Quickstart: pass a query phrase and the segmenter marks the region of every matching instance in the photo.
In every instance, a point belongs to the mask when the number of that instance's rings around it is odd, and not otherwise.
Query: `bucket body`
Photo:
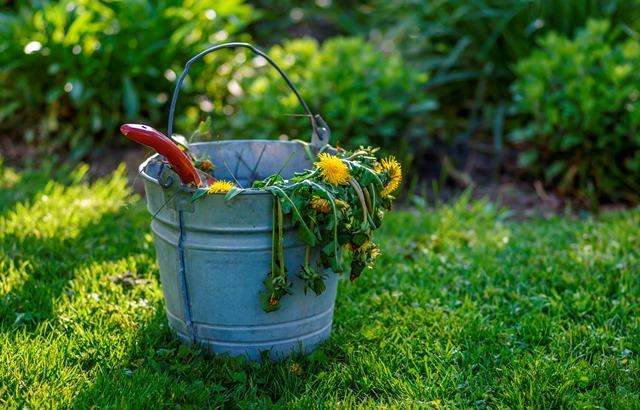
[[[141,165],[149,211],[154,217],[151,222],[169,324],[183,342],[207,344],[212,352],[235,356],[244,355],[253,360],[261,360],[261,351],[270,350],[271,359],[279,359],[298,351],[309,352],[330,335],[339,275],[324,269],[326,291],[317,297],[310,289],[304,294],[304,282],[295,276],[305,260],[306,245],[300,241],[289,217],[285,217],[283,242],[288,278],[293,284],[293,294],[284,296],[279,311],[267,313],[261,308],[259,292],[267,292],[264,283],[271,269],[273,214],[274,195],[265,191],[251,190],[243,192],[225,203],[225,194],[206,195],[191,203],[192,189],[181,186],[176,174],[155,160],[163,157],[155,156]],[[292,153],[292,157],[280,174],[286,179],[313,166],[304,146],[295,142],[250,140],[246,141],[227,141],[193,144],[190,150],[200,157],[205,153],[217,167],[215,178],[237,182],[247,189],[252,183],[279,172]],[[312,252],[311,264],[321,271],[318,250]],[[171,175],[174,182],[168,187],[162,187]]]

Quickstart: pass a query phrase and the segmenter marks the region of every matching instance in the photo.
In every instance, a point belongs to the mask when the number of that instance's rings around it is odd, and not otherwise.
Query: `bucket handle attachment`
[[[207,54],[221,49],[241,47],[248,48],[254,53],[262,57],[279,72],[288,85],[295,94],[310,119],[313,130],[312,145],[325,145],[329,143],[330,137],[330,129],[319,114],[314,116],[306,103],[292,82],[280,67],[267,55],[250,44],[246,43],[233,42],[219,45],[206,49],[189,60],[186,64],[183,72],[177,81],[175,90],[172,98],[169,115],[167,136],[171,137],[173,129],[175,107],[177,99],[182,83],[188,72],[192,63],[200,59]]]

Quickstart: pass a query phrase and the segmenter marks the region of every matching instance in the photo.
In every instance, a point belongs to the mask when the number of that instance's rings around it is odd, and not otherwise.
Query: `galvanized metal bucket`
[[[268,192],[248,189],[225,204],[223,193],[206,195],[192,202],[193,189],[180,184],[176,173],[161,163],[157,154],[141,164],[140,169],[144,181],[149,211],[154,216],[151,222],[169,324],[183,342],[205,344],[212,352],[235,356],[244,355],[253,360],[261,360],[264,351],[269,351],[272,359],[283,358],[297,351],[309,352],[330,335],[339,275],[326,271],[326,291],[317,297],[312,291],[305,294],[303,281],[295,277],[295,271],[304,264],[306,247],[299,239],[290,219],[285,219],[284,234],[285,261],[293,287],[293,294],[282,299],[280,310],[268,314],[261,308],[259,294],[265,291],[264,282],[271,268],[274,196]],[[194,144],[189,148],[200,157],[204,152],[217,165],[216,178],[237,182],[245,187],[250,187],[253,181],[278,173],[289,157],[293,155],[280,174],[286,179],[312,166],[306,147],[298,142],[265,140],[229,140]],[[278,66],[267,56],[252,46],[242,43],[230,43],[209,49],[190,60],[177,84],[171,105],[168,132],[171,136],[175,103],[182,82],[192,62],[206,54],[223,48],[246,47],[267,59],[282,75],[299,99],[311,119],[313,134],[311,147],[317,149],[329,142],[329,130],[319,116],[313,117],[297,90]],[[314,265],[318,259],[319,248],[311,260]]]

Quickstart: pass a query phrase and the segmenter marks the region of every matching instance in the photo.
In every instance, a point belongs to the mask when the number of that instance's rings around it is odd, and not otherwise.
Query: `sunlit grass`
[[[123,171],[88,185],[83,167],[51,180],[49,171],[1,169],[0,176],[0,406],[11,408],[138,408],[183,407],[390,408],[640,408],[640,368],[638,361],[640,341],[640,209],[608,213],[598,218],[536,220],[514,222],[488,202],[471,202],[465,195],[451,205],[391,212],[378,236],[383,253],[373,271],[366,272],[355,282],[341,281],[331,340],[307,357],[296,356],[279,363],[248,363],[243,359],[216,359],[176,342],[168,328],[145,204],[128,193]]]

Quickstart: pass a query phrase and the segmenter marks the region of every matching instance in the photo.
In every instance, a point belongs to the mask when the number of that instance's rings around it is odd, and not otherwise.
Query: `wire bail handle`
[[[182,83],[188,72],[192,63],[200,59],[207,54],[221,49],[241,47],[248,48],[254,53],[262,57],[279,72],[288,85],[295,94],[311,121],[313,132],[311,145],[325,145],[329,143],[330,137],[330,130],[328,126],[319,114],[314,116],[298,91],[291,81],[281,68],[267,55],[253,46],[247,43],[234,42],[223,44],[209,48],[201,52],[189,60],[186,64],[183,72],[177,81],[175,90],[172,98],[169,115],[167,135],[171,137],[173,129],[175,107]]]

